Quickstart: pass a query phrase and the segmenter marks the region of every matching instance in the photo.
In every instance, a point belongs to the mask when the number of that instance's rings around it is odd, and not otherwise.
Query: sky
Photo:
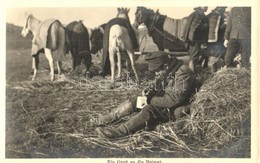
[[[107,22],[116,16],[117,12],[117,7],[28,7],[10,7],[12,8],[7,8],[6,13],[6,22],[21,26],[23,26],[25,18],[24,13],[26,12],[31,13],[40,20],[46,20],[44,19],[54,18],[60,20],[64,24],[68,24],[73,21],[78,20],[83,20],[86,27],[93,28]],[[182,18],[189,15],[193,10],[194,7],[149,7],[145,6],[155,11],[158,9],[161,14],[173,18]],[[130,7],[129,15],[131,23],[135,22],[134,21],[136,9],[138,7]],[[208,12],[209,12],[215,7],[209,7]]]

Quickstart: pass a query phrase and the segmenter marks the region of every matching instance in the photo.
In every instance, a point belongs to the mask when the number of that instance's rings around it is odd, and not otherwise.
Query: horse
[[[90,38],[91,45],[90,52],[93,54],[95,54],[103,48],[103,40],[104,32],[106,24],[106,23],[103,24],[93,29],[91,33]]]
[[[115,73],[115,55],[117,55],[117,61],[118,73],[117,77],[119,78],[121,77],[122,65],[121,60],[122,52],[126,52],[127,53],[129,58],[125,60],[127,61],[126,65],[128,66],[129,64],[129,60],[131,61],[131,65],[137,81],[138,84],[139,82],[139,77],[135,66],[134,55],[134,47],[130,36],[128,32],[128,29],[119,25],[120,24],[116,24],[112,26],[111,27],[109,33],[109,49],[108,47],[111,70],[111,82],[114,83]],[[118,11],[117,18],[121,18],[126,19],[130,24],[129,16],[128,18],[129,9],[118,8]]]
[[[66,26],[66,34],[67,42],[66,40],[67,46],[67,54],[69,50],[72,55],[72,62],[73,70],[75,70],[77,66],[79,66],[82,61],[85,67],[84,71],[84,75],[86,75],[86,77],[89,77],[89,70],[91,65],[92,57],[90,52],[89,37],[88,29],[85,26],[81,20],[79,21],[74,21],[70,23]]]
[[[54,63],[53,65],[54,60],[58,61],[57,62],[58,71],[58,75],[62,74],[61,73],[62,60],[65,53],[65,30],[60,21],[53,19],[48,19],[42,22],[36,18],[31,14],[29,14],[25,13],[25,21],[21,34],[24,38],[25,37],[27,36],[29,32],[32,32],[33,36],[32,45],[32,63],[33,75],[32,80],[35,80],[39,63],[39,54],[43,52],[44,52],[46,57],[48,60],[50,68],[50,75],[51,81],[54,81]],[[57,54],[56,58],[58,59],[54,59],[52,53],[54,52],[58,53]]]
[[[170,18],[165,15],[161,15],[158,10],[155,13],[153,10],[145,8],[146,7],[137,7],[136,13],[135,14],[135,18],[134,25],[137,27],[142,24],[146,26],[148,30],[148,34],[152,37],[153,41],[157,46],[160,51],[165,51],[163,50],[168,49],[170,51],[187,51],[187,45],[184,41],[182,37],[183,31],[187,21],[187,16],[182,19],[174,19]]]
[[[136,33],[133,28],[130,22],[128,15],[129,9],[123,8],[118,8],[118,13],[116,17],[107,23],[101,28],[97,28],[93,30],[90,38],[92,47],[90,52],[96,52],[101,48],[100,44],[103,42],[103,53],[102,74],[105,75],[111,73],[111,83],[115,83],[115,57],[117,57],[117,61],[118,73],[117,77],[119,78],[121,77],[122,67],[121,57],[124,52],[128,54],[126,61],[127,71],[129,70],[128,66],[130,65],[130,62],[137,81],[139,84],[139,76],[136,69],[135,65],[134,56],[134,50],[138,48],[138,42],[136,38]],[[101,42],[100,43],[100,39],[103,35],[103,41]],[[108,71],[109,66],[111,72]],[[109,62],[107,61],[109,57]]]

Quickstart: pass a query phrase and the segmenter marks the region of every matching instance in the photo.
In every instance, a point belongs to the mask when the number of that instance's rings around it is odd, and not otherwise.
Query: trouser
[[[249,62],[251,54],[251,40],[249,39],[230,39],[228,43],[228,45],[225,57],[225,63],[227,67],[235,67],[234,63],[233,61],[236,56],[240,51],[241,54],[241,66],[244,67],[249,68],[250,66],[250,62]]]
[[[192,60],[194,65],[197,65],[199,60],[200,54],[200,48],[201,44],[196,42],[193,42],[189,44],[189,50],[190,60]]]
[[[149,117],[142,117],[147,120],[147,122],[146,126],[150,126],[153,127],[162,122],[162,123],[167,122],[170,120],[175,121],[180,118],[186,115],[187,114],[189,114],[189,105],[181,106],[174,108],[168,108],[156,107],[151,105],[147,105],[142,109],[138,109],[136,108],[131,112],[140,111],[139,114],[143,114]],[[135,98],[130,99],[130,101],[132,104],[132,106],[136,106],[137,97],[133,97]],[[126,114],[123,115],[128,115],[130,114],[129,110],[125,110]],[[147,112],[149,112],[149,114],[146,113]],[[145,113],[141,113],[144,112],[145,112]],[[122,110],[121,112],[123,112]],[[133,122],[134,124],[134,121]]]
[[[152,130],[160,123],[164,123],[169,121],[172,120],[174,121],[184,116],[189,113],[189,107],[184,106],[172,109],[165,108],[161,108],[155,107],[151,105],[146,105],[138,114],[133,117],[123,125],[128,129],[130,133],[134,133],[137,131],[142,129],[146,127],[146,130]]]

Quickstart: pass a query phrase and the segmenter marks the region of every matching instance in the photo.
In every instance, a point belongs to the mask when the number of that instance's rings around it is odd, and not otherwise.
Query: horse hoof
[[[114,89],[115,88],[115,84],[113,83],[111,83],[109,87],[109,89]]]
[[[141,83],[138,79],[137,84],[138,85],[142,84]]]
[[[86,79],[90,79],[91,77],[90,73],[88,71],[86,74]]]

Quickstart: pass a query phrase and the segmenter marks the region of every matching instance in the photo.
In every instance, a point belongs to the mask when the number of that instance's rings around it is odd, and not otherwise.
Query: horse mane
[[[136,13],[141,10],[141,11],[145,11],[146,13],[144,14],[150,14],[148,15],[153,14],[154,14],[154,11],[153,10],[142,6],[138,6],[136,12]]]

